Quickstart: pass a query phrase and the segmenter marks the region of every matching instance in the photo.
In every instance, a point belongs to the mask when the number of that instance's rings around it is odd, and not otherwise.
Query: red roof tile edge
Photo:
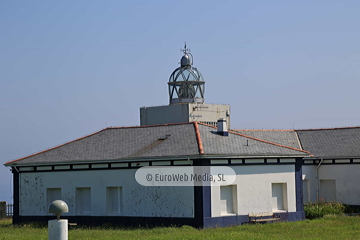
[[[229,130],[231,131],[227,131],[230,133],[241,136],[252,139],[258,141],[274,145],[298,151],[310,154],[311,157],[312,156],[314,155],[311,155],[310,152],[303,150],[287,146],[271,142],[270,142],[256,138],[242,134]],[[216,127],[199,122],[198,123],[200,124],[211,127],[216,129]]]
[[[195,132],[198,144],[199,152],[200,154],[204,154],[204,152],[201,138],[200,133],[198,126],[198,122],[193,122],[195,130]]]

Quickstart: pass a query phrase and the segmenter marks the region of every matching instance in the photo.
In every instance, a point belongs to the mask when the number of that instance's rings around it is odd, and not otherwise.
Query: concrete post
[[[61,219],[57,220],[57,219],[55,220],[49,220],[48,223],[48,240],[68,240],[68,220],[66,219]]]
[[[6,217],[6,201],[1,201],[0,204],[0,219],[2,219]]]

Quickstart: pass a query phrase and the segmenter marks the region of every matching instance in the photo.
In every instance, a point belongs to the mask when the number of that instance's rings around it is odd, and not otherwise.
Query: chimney
[[[220,118],[217,122],[217,128],[218,126],[217,131],[218,133],[223,136],[228,136],[227,126],[226,119]]]

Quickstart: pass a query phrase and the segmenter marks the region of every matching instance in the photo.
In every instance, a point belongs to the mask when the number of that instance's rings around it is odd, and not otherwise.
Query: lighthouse
[[[167,83],[168,84],[169,98],[169,105],[150,107],[140,107],[140,126],[176,123],[191,122],[196,121],[217,127],[217,123],[219,119],[224,119],[227,123],[227,128],[230,129],[230,106],[221,104],[205,104],[205,81],[200,71],[193,65],[194,59],[190,51],[186,46],[182,49],[183,55],[180,60],[180,67],[177,67],[171,74]]]

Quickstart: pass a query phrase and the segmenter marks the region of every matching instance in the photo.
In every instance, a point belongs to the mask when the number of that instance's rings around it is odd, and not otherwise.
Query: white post
[[[68,220],[66,219],[62,219],[56,220],[56,219],[54,220],[49,220],[48,223],[48,240],[68,240]]]

